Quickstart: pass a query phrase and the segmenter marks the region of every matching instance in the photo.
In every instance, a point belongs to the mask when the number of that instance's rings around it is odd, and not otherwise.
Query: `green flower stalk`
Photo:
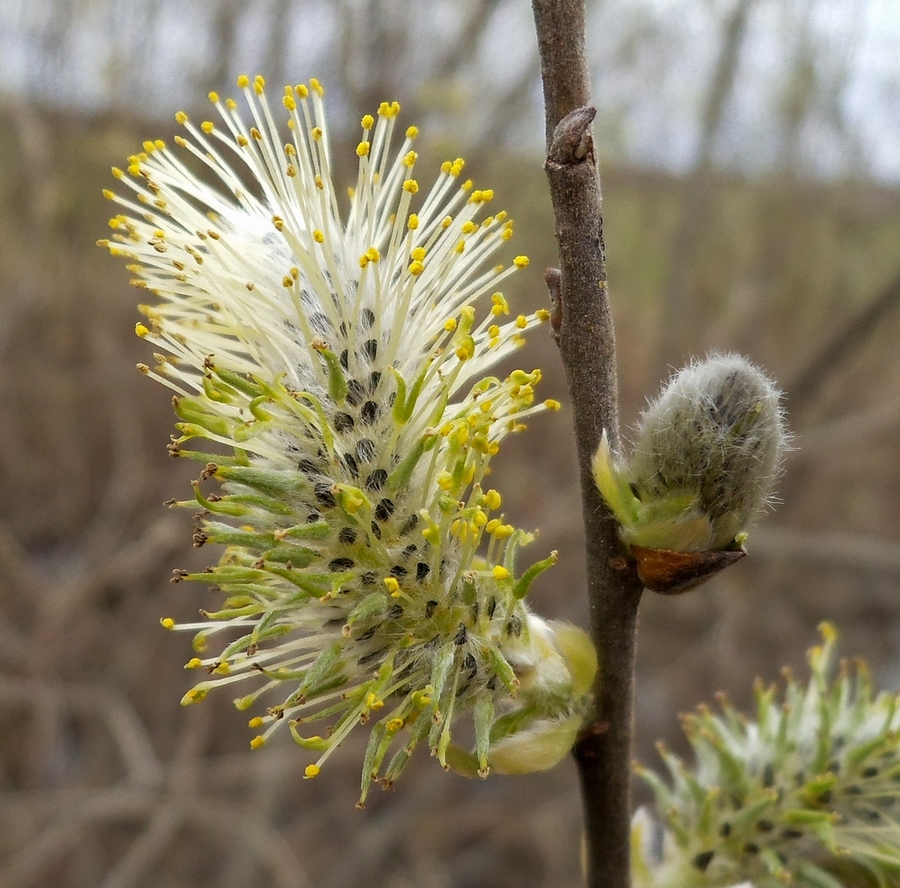
[[[630,547],[679,553],[703,553],[740,549],[748,526],[766,506],[786,449],[787,437],[777,389],[765,375],[740,355],[713,355],[678,372],[641,416],[631,458],[614,457],[604,436],[594,460],[594,477],[600,491],[620,525],[621,539]]]
[[[172,389],[179,422],[170,453],[205,463],[189,506],[202,506],[193,540],[226,546],[220,562],[206,572],[175,576],[214,585],[224,600],[197,623],[163,625],[195,632],[196,656],[186,665],[204,674],[182,702],[195,703],[216,687],[238,691],[237,708],[253,710],[254,748],[285,725],[299,745],[317,754],[306,773],[312,778],[345,737],[362,724],[368,728],[361,802],[373,778],[392,784],[419,743],[446,765],[470,774],[548,768],[566,754],[582,721],[585,697],[596,672],[596,657],[584,632],[532,616],[523,600],[534,578],[556,561],[556,553],[519,570],[515,556],[534,537],[506,522],[500,493],[484,482],[501,442],[533,413],[560,404],[534,400],[540,370],[491,376],[489,370],[523,343],[523,332],[549,318],[547,312],[514,316],[497,285],[528,260],[485,268],[485,260],[513,234],[506,213],[485,214],[493,194],[462,180],[463,160],[445,162],[427,194],[414,177],[416,127],[397,133],[398,103],[386,103],[362,120],[356,183],[345,202],[333,184],[320,83],[285,88],[278,113],[267,101],[262,78],[239,78],[252,121],[246,122],[234,100],[210,96],[225,126],[176,115],[188,134],[175,139],[179,152],[156,140],[114,172],[126,194],[104,193],[123,207],[104,246],[129,260],[135,284],[155,296],[136,332],[159,348],[155,366],[142,371]],[[454,741],[454,727],[463,716],[474,724],[474,750],[462,750]],[[275,121],[286,116],[288,140]]]
[[[828,624],[822,624],[823,644],[810,650],[811,679],[805,687],[789,675],[782,695],[773,687],[757,686],[755,720],[749,720],[723,701],[721,715],[704,708],[685,718],[685,729],[696,758],[696,768],[688,769],[678,757],[661,748],[671,781],[643,768],[639,772],[655,792],[659,825],[642,809],[632,827],[635,888],[722,888],[742,883],[755,888],[864,888],[900,884],[900,718],[897,694],[875,694],[865,663],[842,663],[836,679],[830,680],[837,632]]]

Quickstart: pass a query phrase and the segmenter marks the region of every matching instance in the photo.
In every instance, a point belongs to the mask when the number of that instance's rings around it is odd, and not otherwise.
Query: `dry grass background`
[[[185,495],[197,467],[169,460],[164,450],[172,420],[167,394],[131,369],[146,357],[133,333],[137,297],[120,268],[92,245],[105,231],[107,172],[149,134],[144,124],[111,118],[69,118],[7,103],[0,110],[0,450],[0,885],[4,888],[348,888],[378,884],[395,888],[553,888],[578,882],[579,805],[574,770],[568,761],[549,774],[474,782],[443,773],[427,756],[412,765],[393,794],[373,794],[367,811],[354,810],[360,757],[348,744],[315,782],[301,779],[306,758],[287,737],[251,754],[244,718],[223,694],[183,711],[188,639],[160,630],[159,616],[188,617],[207,601],[203,589],[168,584],[172,568],[206,563],[190,547],[190,513],[168,513],[161,502]],[[867,656],[883,684],[900,684],[900,369],[898,296],[887,291],[877,323],[854,338],[854,320],[883,292],[900,268],[900,194],[862,182],[815,184],[787,175],[755,180],[704,178],[702,214],[678,179],[614,169],[605,176],[607,242],[620,350],[624,420],[630,423],[671,363],[711,348],[741,348],[783,383],[797,443],[780,490],[784,504],[750,537],[751,556],[696,593],[675,599],[647,596],[642,612],[638,694],[639,756],[651,762],[657,736],[678,745],[676,714],[719,690],[746,702],[755,674],[775,681],[784,662],[799,668],[820,619],[836,620],[849,653]],[[536,547],[560,549],[561,561],[533,596],[539,612],[584,622],[580,524],[566,411],[538,418],[498,459],[496,480],[515,523],[542,528]],[[478,180],[490,184],[518,221],[517,244],[532,256],[531,270],[511,296],[529,310],[545,302],[539,269],[553,261],[554,246],[540,164],[495,155],[472,162]],[[553,344],[535,334],[520,361],[545,368],[544,395],[566,399]],[[663,306],[678,297],[681,307],[674,318]],[[823,354],[812,380],[803,374]]]

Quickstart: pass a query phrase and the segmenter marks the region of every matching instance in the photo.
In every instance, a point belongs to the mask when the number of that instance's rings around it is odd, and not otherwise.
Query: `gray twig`
[[[617,384],[614,331],[609,307],[602,226],[601,197],[591,126],[595,111],[590,105],[588,69],[584,49],[584,0],[533,0],[544,90],[548,157],[546,167],[553,207],[561,269],[547,278],[556,317],[551,330],[558,342],[572,402],[582,495],[591,631],[601,662],[593,722],[576,743],[575,752],[581,782],[587,844],[587,884],[593,888],[628,888],[630,881],[630,799],[635,637],[641,585],[622,550],[614,522],[593,481],[591,463],[604,430],[614,451],[618,446]]]

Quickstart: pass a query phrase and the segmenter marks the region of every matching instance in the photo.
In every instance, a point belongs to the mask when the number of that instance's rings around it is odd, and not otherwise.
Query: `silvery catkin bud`
[[[697,361],[678,372],[640,417],[633,454],[629,460],[614,458],[604,437],[594,461],[594,476],[600,490],[620,524],[622,541],[631,546],[685,553],[708,552],[741,547],[745,529],[766,505],[781,465],[787,439],[779,392],[771,380],[743,356],[714,354],[702,361]]]

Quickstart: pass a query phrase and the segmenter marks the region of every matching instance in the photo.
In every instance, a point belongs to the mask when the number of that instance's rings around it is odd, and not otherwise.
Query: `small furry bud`
[[[709,552],[740,547],[747,527],[766,505],[783,459],[787,438],[777,388],[765,374],[740,355],[713,355],[679,371],[640,417],[633,454],[629,460],[613,458],[605,438],[594,460],[594,476],[599,488],[621,526],[621,537],[627,545],[676,552]]]

